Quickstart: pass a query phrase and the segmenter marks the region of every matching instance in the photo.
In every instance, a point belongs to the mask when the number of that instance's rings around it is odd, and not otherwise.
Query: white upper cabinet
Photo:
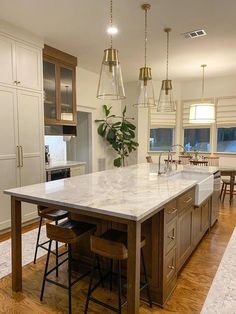
[[[41,52],[39,49],[28,46],[20,43],[16,43],[15,49],[16,53],[16,68],[17,86],[20,87],[28,88],[38,90],[42,89],[41,88],[42,83],[40,70],[42,61]]]
[[[42,54],[41,49],[13,40],[10,38],[0,35],[0,69],[1,67],[0,76],[0,83],[9,85],[14,86],[20,88],[24,88],[32,90],[42,90]]]
[[[6,37],[0,35],[0,83],[3,83],[11,85],[15,85],[16,81],[16,77],[14,59],[14,42]]]

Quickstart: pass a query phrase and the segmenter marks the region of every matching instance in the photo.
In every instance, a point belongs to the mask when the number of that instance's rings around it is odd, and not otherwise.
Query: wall
[[[236,96],[236,76],[226,76],[228,77],[206,78],[205,87],[205,98],[223,97],[232,96]],[[201,94],[201,80],[196,80],[194,81],[182,82],[181,87],[181,91],[182,99],[185,100],[198,98]],[[236,154],[229,154],[219,153],[216,155],[220,156],[220,166],[235,166],[236,160]],[[216,154],[216,133],[217,133],[215,123],[212,126],[212,136],[213,140],[212,143],[213,149],[213,153]],[[236,120],[235,125],[236,127]]]
[[[136,95],[137,82],[130,82],[125,84],[127,99],[121,105],[127,105],[129,112],[135,119],[135,123],[137,127],[137,140],[139,143],[139,147],[137,152],[131,162],[137,162],[139,163],[147,161],[145,158],[147,154],[151,155],[154,162],[158,160],[159,153],[152,152],[148,153],[149,127],[148,110],[143,108],[137,109],[132,104],[134,103]],[[175,142],[181,144],[182,144],[183,140],[182,115],[182,100],[200,99],[201,91],[201,80],[178,82],[173,81],[174,99],[178,101],[177,108],[177,116],[176,123]],[[205,90],[205,96],[209,98],[231,96],[236,96],[236,76],[228,76],[230,77],[208,78],[206,79]],[[236,159],[236,154],[218,154],[220,157],[220,165],[235,165]],[[158,99],[160,90],[161,81],[155,81],[153,82],[156,100]],[[216,138],[216,126],[212,124],[212,138]],[[216,141],[214,139],[212,142],[215,154]]]
[[[137,128],[137,140],[139,144],[138,150],[129,163],[141,163],[146,162],[146,158],[147,154],[152,156],[152,159],[156,162],[159,154],[160,153],[148,152],[149,138],[149,112],[147,108],[138,108],[133,106],[133,104],[136,100],[137,86],[137,82],[130,82],[125,84],[125,88],[127,99],[122,102],[122,106],[127,105],[128,111],[135,119],[135,124]],[[181,85],[178,83],[174,83],[174,97],[177,102],[177,107],[180,108],[181,104]],[[180,127],[180,116],[181,114],[179,108],[177,111],[177,125],[175,135],[175,139],[176,143],[180,143],[181,136]],[[155,93],[156,101],[158,100],[161,86],[161,81],[153,81],[154,93]]]
[[[45,143],[45,145],[49,145],[50,160],[51,162],[64,161],[67,159],[66,156],[66,143],[67,142],[63,141],[63,136],[46,136],[44,137]]]
[[[84,112],[78,111],[77,114],[77,121],[78,119],[77,128],[77,132],[78,136],[74,137],[68,142],[67,143],[67,159],[70,160],[77,160],[81,161],[86,162],[86,167],[85,165],[86,173],[90,173],[92,168],[92,154],[91,145],[92,141],[91,130],[91,113]]]
[[[99,75],[90,71],[77,67],[76,80],[77,108],[78,111],[91,113],[92,125],[92,162],[92,171],[98,171],[102,169],[102,167],[99,167],[99,159],[101,160],[105,159],[105,168],[109,169],[113,167],[113,160],[116,156],[112,148],[108,147],[106,143],[97,133],[97,126],[99,125],[94,122],[97,119],[103,118],[103,111],[102,107],[105,103],[108,106],[112,106],[112,113],[120,115],[121,113],[121,101],[108,101],[98,100],[96,97]]]

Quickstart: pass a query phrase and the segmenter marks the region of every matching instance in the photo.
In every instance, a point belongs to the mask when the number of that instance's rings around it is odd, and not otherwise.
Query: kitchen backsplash
[[[45,136],[45,145],[49,145],[49,148],[50,160],[54,162],[61,161],[66,161],[67,159],[66,146],[66,142],[64,141],[62,136]]]

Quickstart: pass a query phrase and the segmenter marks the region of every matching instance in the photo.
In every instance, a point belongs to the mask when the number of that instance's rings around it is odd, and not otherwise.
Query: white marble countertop
[[[157,175],[157,164],[147,164],[145,163],[122,168],[103,171],[54,181],[28,186],[8,190],[4,193],[11,195],[38,201],[43,201],[48,203],[100,213],[107,215],[124,218],[137,221],[140,220],[173,199],[196,185],[197,181],[190,175],[188,179],[184,179],[179,176],[175,176],[165,177]],[[198,171],[196,167],[188,167],[187,171],[206,172],[211,175],[213,170],[202,167]]]
[[[60,169],[65,168],[69,168],[77,166],[84,165],[86,164],[86,162],[76,161],[59,161],[53,162],[53,161],[51,162],[47,165],[45,165],[45,169],[46,171]]]
[[[201,314],[236,314],[236,228],[235,228],[224,254],[208,294],[201,312]]]

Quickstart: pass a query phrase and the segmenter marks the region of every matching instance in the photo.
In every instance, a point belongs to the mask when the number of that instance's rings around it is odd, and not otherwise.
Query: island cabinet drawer
[[[176,246],[177,232],[177,219],[175,219],[170,222],[170,223],[166,225],[165,232],[165,254],[168,254],[170,250],[174,248]]]
[[[192,189],[188,191],[182,195],[177,199],[177,207],[179,211],[181,211],[193,205],[194,203],[195,191],[196,190]]]
[[[176,268],[176,249],[172,249],[164,258],[164,283],[168,285],[171,280],[175,277],[177,269]]]
[[[165,223],[168,223],[177,216],[177,202],[178,201],[174,200],[170,202],[165,205],[164,214],[165,212]]]

